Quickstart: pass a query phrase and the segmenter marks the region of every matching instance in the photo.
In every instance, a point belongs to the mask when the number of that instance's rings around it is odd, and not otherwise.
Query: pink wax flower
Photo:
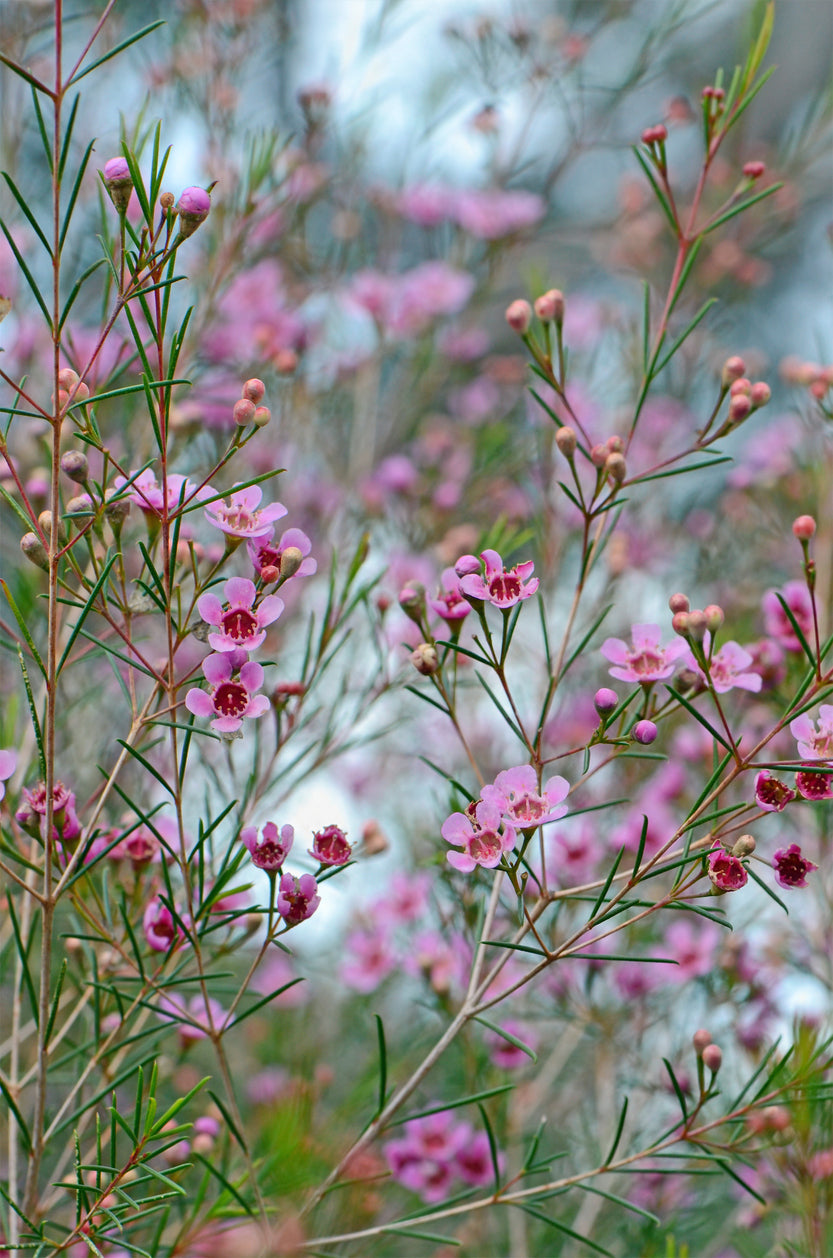
[[[797,580],[788,582],[779,590],[770,590],[765,593],[762,600],[762,607],[766,634],[777,641],[784,649],[796,653],[802,649],[793,627],[778,597],[779,593],[791,611],[796,622],[807,640],[811,642],[813,629],[812,600],[805,583]]]
[[[518,1069],[531,1064],[532,1058],[520,1048],[496,1032],[488,1032],[485,1038],[490,1046],[490,1056],[493,1064],[503,1069]],[[511,1019],[500,1023],[503,1029],[534,1051],[537,1047],[538,1038],[533,1029]]]
[[[781,812],[796,796],[795,791],[763,769],[757,776],[755,782],[755,796],[758,807],[765,811]]]
[[[394,1178],[404,1186],[420,1194],[425,1202],[438,1202],[448,1195],[454,1176],[453,1160],[470,1139],[471,1129],[468,1123],[458,1121],[449,1110],[410,1120],[404,1126],[404,1136],[387,1142],[383,1147],[383,1152]]]
[[[533,561],[526,561],[509,569],[505,568],[501,556],[494,550],[488,549],[480,553],[485,567],[485,578],[478,572],[460,576],[460,589],[467,596],[487,601],[502,609],[506,609],[531,596],[537,591],[539,583],[538,578],[531,577],[534,567]],[[456,566],[458,571],[461,560]]]
[[[466,968],[471,959],[470,951],[465,940],[460,936],[453,936],[450,940],[436,930],[423,930],[410,938],[407,951],[402,961],[403,969],[412,976],[426,978],[435,994],[446,995],[453,988],[462,986],[468,973]]]
[[[112,180],[131,179],[129,167],[127,160],[122,156],[109,159],[105,164],[103,168],[103,173],[106,180]]]
[[[241,538],[261,538],[271,536],[274,523],[288,512],[282,504],[276,502],[263,508],[258,507],[263,495],[261,487],[254,485],[231,493],[228,500],[218,500],[205,507],[205,515],[209,522],[229,536]]]
[[[320,897],[317,893],[317,882],[311,874],[303,874],[299,878],[289,874],[283,874],[280,881],[276,906],[279,914],[289,926],[294,926],[312,916],[320,904]]]
[[[427,601],[429,606],[439,617],[450,623],[463,619],[472,611],[471,605],[463,596],[460,590],[460,580],[453,568],[446,568],[441,575],[441,581],[442,591],[435,597],[429,597]]]
[[[493,1182],[495,1174],[488,1135],[485,1131],[476,1131],[465,1145],[457,1151],[452,1164],[454,1171],[464,1183],[474,1186],[483,1187]],[[503,1155],[498,1153],[498,1167],[503,1170],[504,1160]]]
[[[608,672],[618,680],[635,683],[645,683],[663,680],[671,676],[679,660],[688,653],[689,648],[681,638],[677,638],[664,648],[660,646],[661,628],[655,624],[635,624],[632,628],[632,646],[620,639],[610,637],[601,646],[601,653],[616,666]]]
[[[762,687],[761,674],[753,670],[754,661],[752,654],[733,641],[726,641],[714,655],[710,662],[709,674],[715,691],[720,695],[736,687],[758,693]],[[685,665],[705,681],[705,675],[690,651]],[[707,629],[703,642],[704,650],[707,656],[710,648],[711,636]]]
[[[281,573],[281,557],[284,551],[290,548],[294,548],[300,551],[303,557],[302,561],[292,575],[302,577],[313,575],[317,570],[317,561],[309,556],[312,546],[310,539],[301,529],[291,528],[283,532],[277,544],[269,538],[259,537],[247,541],[247,547],[254,569],[267,581],[266,569],[276,569],[275,575],[269,574],[269,579],[276,580]]]
[[[5,783],[13,774],[15,770],[17,761],[17,753],[12,750],[0,750],[0,801],[5,797]]]
[[[181,940],[181,931],[169,909],[162,902],[157,896],[148,902],[143,917],[143,930],[146,941],[151,948],[160,952],[166,952]]]
[[[703,977],[714,968],[717,951],[722,941],[723,933],[718,925],[698,918],[696,922],[678,917],[667,927],[661,947],[662,953],[678,963],[667,968],[650,966],[645,968],[659,968],[667,977],[667,981],[673,983],[685,983],[694,978]]]
[[[462,228],[476,238],[492,240],[506,236],[533,225],[543,217],[546,211],[546,202],[538,194],[521,190],[512,191],[496,190],[470,190],[459,194],[455,217]]]
[[[796,772],[796,787],[803,798],[810,800],[824,800],[833,798],[833,774],[805,770]]]
[[[432,227],[453,217],[459,195],[455,189],[440,185],[416,184],[402,190],[395,200],[396,211],[403,217],[423,227]]]
[[[354,932],[346,938],[341,952],[344,958],[340,971],[341,979],[347,986],[361,993],[368,993],[375,990],[396,967],[398,963],[397,954],[385,929]]]
[[[290,825],[285,825],[279,830],[272,821],[263,826],[261,841],[257,837],[257,828],[253,826],[243,828],[240,833],[240,838],[250,854],[254,865],[271,873],[279,871],[284,863],[294,841],[294,828]]]
[[[799,755],[803,760],[833,762],[833,705],[823,704],[819,707],[818,730],[812,719],[805,713],[790,722],[790,730],[797,741]]]
[[[718,840],[708,858],[708,875],[715,888],[719,891],[730,891],[738,889],[745,885],[748,879],[748,874],[740,859],[725,851]]]
[[[800,845],[792,844],[785,849],[776,850],[773,859],[773,866],[776,872],[776,880],[783,888],[799,888],[807,886],[806,875],[819,867],[801,855]]]
[[[392,876],[380,899],[374,907],[376,915],[380,920],[393,926],[417,921],[425,911],[432,880],[428,872],[409,872],[397,871]]]
[[[535,770],[528,764],[508,769],[498,774],[493,784],[484,787],[480,795],[484,802],[493,804],[499,808],[506,822],[516,829],[541,826],[564,816],[568,806],[562,802],[568,795],[570,788],[569,783],[563,777],[553,776],[546,783],[543,790],[539,792]]]
[[[471,872],[478,865],[489,869],[498,865],[504,852],[513,850],[517,836],[511,825],[503,823],[502,811],[499,805],[483,800],[475,804],[473,816],[458,812],[453,813],[444,823],[441,829],[443,839],[454,846],[464,848],[463,852],[447,852],[447,859],[452,866],[462,872]]]
[[[71,844],[77,841],[83,831],[75,811],[75,794],[60,781],[55,781],[53,788],[52,800],[53,814],[53,838],[65,844]],[[43,837],[41,829],[47,810],[47,798],[45,785],[42,781],[30,790],[24,788],[21,795],[22,801],[15,814],[15,819],[21,827],[34,837]]]
[[[253,661],[244,662],[241,668],[238,656],[245,657],[243,652],[210,654],[202,663],[203,674],[212,687],[210,694],[198,688],[189,689],[185,698],[185,707],[195,715],[202,717],[214,716],[210,727],[222,733],[232,733],[240,728],[243,718],[259,718],[269,709],[269,700],[263,695],[253,694],[263,683],[263,668]],[[233,679],[235,666],[240,667],[238,679]]]
[[[274,594],[264,597],[255,610],[257,591],[254,583],[246,578],[234,577],[227,581],[224,588],[225,604],[213,593],[205,593],[197,600],[197,608],[202,619],[209,624],[217,626],[220,631],[208,633],[208,641],[214,651],[223,653],[239,649],[249,652],[260,646],[266,637],[266,627],[277,619],[284,610],[284,602]]]
[[[602,849],[602,845],[594,825],[584,822],[579,825],[579,830],[569,831],[560,826],[551,843],[551,854],[548,858],[548,869],[550,865],[561,887],[573,887],[589,881],[593,877]]]
[[[140,826],[123,838],[110,854],[112,859],[125,859],[131,862],[135,870],[139,870],[148,864],[159,859],[160,851],[160,843],[154,834],[145,826]]]
[[[181,475],[172,473],[167,476],[167,496],[163,494],[162,488],[149,468],[134,477],[132,472],[129,479],[118,475],[114,481],[114,486],[118,491],[126,487],[124,496],[132,500],[147,514],[161,516],[165,509],[165,501],[169,515],[193,500],[202,501],[213,496],[217,492],[209,486],[198,487],[195,483]]]
[[[352,852],[352,846],[347,841],[345,832],[336,825],[329,825],[314,833],[312,847],[309,852],[322,866],[340,866],[346,864],[350,859]]]
[[[224,1028],[227,1015],[225,1010],[215,998],[209,998],[207,1004],[202,994],[197,994],[186,1000],[181,994],[175,997],[165,996],[159,1001],[158,1016],[166,1021],[176,1021],[181,1048],[186,1048],[193,1042],[207,1037],[213,1027],[214,1032]]]

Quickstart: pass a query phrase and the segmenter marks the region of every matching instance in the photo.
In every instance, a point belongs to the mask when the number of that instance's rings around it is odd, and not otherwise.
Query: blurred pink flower
[[[790,722],[790,730],[797,741],[799,757],[808,761],[833,761],[833,705],[823,704],[819,707],[818,730],[812,719],[805,713]]]
[[[794,628],[779,599],[779,594],[790,610],[797,624],[807,640],[811,640],[813,631],[812,602],[809,592],[804,582],[796,580],[787,582],[780,590],[771,589],[764,594],[761,604],[764,616],[765,633],[788,651],[797,652],[802,649]]]

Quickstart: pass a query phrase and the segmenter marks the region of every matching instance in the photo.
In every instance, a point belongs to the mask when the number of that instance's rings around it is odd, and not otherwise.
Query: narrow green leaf
[[[107,52],[84,68],[79,70],[65,86],[66,90],[132,45],[142,39],[165,23],[164,19],[158,19],[120,42]]]
[[[31,1153],[32,1146],[31,1137],[28,1128],[19,1108],[2,1077],[0,1075],[0,1088],[7,1103],[14,1115],[19,1129],[22,1142],[24,1149],[27,1154]]]
[[[486,1132],[489,1144],[492,1166],[494,1177],[495,1193],[499,1192],[501,1179],[497,1144],[492,1126],[487,1113],[483,1105],[478,1102],[478,1107]]]
[[[42,778],[46,779],[47,775],[46,766],[46,759],[41,726],[27,669],[22,650],[18,647],[18,659],[23,679],[25,691],[37,747]]]
[[[409,1114],[392,1122],[390,1126],[397,1126],[415,1119],[476,1103],[514,1089],[515,1083],[508,1083],[491,1089],[467,1096],[458,1100],[441,1103],[415,1113]]]
[[[172,797],[175,793],[172,784],[134,747],[122,739],[115,739],[116,742],[145,768]]]
[[[373,1014],[376,1023],[379,1054],[379,1098],[377,1108],[371,1121],[375,1121],[382,1112],[386,1103],[387,1091],[387,1052],[384,1028],[382,1018],[378,1013]]]
[[[572,664],[579,656],[597,631],[615,604],[611,603],[599,614],[582,638],[579,644],[571,654],[563,667],[559,676],[559,682],[568,671]]]
[[[625,1097],[620,1114],[619,1119],[612,1143],[607,1155],[601,1165],[608,1166],[613,1160],[620,1143],[623,1132],[628,1110],[629,1101],[628,1097]]]
[[[47,132],[46,126],[37,92],[34,87],[31,87],[31,95],[33,108],[37,121],[39,133],[50,173],[53,174],[53,157],[51,141]]]
[[[672,313],[676,306],[678,300],[682,293],[701,248],[704,237],[701,235],[696,238],[689,251],[668,309],[668,316]],[[661,370],[661,367],[656,370]]]
[[[593,920],[604,902],[607,896],[625,852],[624,844],[619,850],[609,871],[604,884],[589,915],[588,921]],[[643,832],[647,826],[647,816],[644,820]]]
[[[213,1162],[208,1161],[201,1153],[192,1150],[189,1156],[203,1164],[207,1170],[240,1205],[247,1215],[253,1216],[255,1212],[252,1208]]]
[[[30,633],[26,620],[21,613],[11,592],[6,581],[0,578],[0,586],[12,611],[14,617],[31,653],[32,658],[40,670],[42,677],[46,680],[47,674],[45,665]]]
[[[249,1153],[244,1139],[232,1118],[227,1107],[215,1093],[209,1090],[208,1094],[219,1108],[224,1119],[239,1146],[244,1153]]]
[[[675,340],[662,359],[655,367],[654,376],[658,375],[668,364],[684,343],[702,321],[708,312],[719,300],[715,297],[710,297],[703,305],[681,334]]]
[[[22,195],[11,177],[7,172],[3,170],[2,174],[19,208],[37,236],[51,261],[53,257],[52,249],[37,220],[33,214],[26,200]]]
[[[673,698],[689,711],[692,716],[710,733],[713,738],[723,746],[723,748],[732,754],[731,749],[725,739],[695,707],[677,691],[671,686],[666,684],[666,688]]]
[[[805,653],[811,666],[815,669],[816,665],[816,658],[793,612],[782,595],[776,591],[776,596],[791,624],[795,634]]]
[[[381,1233],[393,1236],[400,1236],[423,1241],[436,1245],[460,1247],[462,1243],[458,1238],[427,1232],[417,1231],[413,1229],[392,1225],[381,1229]]]
[[[57,667],[57,674],[60,675],[72,648],[81,630],[85,619],[94,606],[114,565],[119,557],[114,553],[106,562],[99,577],[89,595],[71,632],[65,648]]]
[[[769,186],[754,196],[748,198],[743,202],[729,209],[706,227],[704,234],[709,234],[725,223],[781,189],[785,185],[782,181]]]
[[[608,1258],[616,1258],[611,1252],[587,1237],[548,1215],[542,1210],[526,1202],[518,1202],[518,1206],[525,1212],[536,1218],[584,1245]]]
[[[37,284],[28,267],[9,230],[4,221],[0,218],[0,227],[11,249],[33,295],[38,303],[47,325],[52,334],[53,328],[50,312]]]
[[[60,997],[67,967],[67,961],[64,957],[59,974],[54,995],[52,1001],[45,1032],[44,1043],[48,1046],[58,1009]]]
[[[513,1045],[527,1055],[534,1062],[538,1061],[537,1055],[531,1048],[515,1035],[511,1033],[503,1027],[493,1023],[482,1016],[476,1015],[473,1020],[485,1026],[491,1031]]]
[[[667,1058],[662,1058],[663,1062],[669,1075],[676,1096],[681,1108],[684,1120],[688,1120],[688,1112],[684,1094],[680,1085],[676,1077],[672,1066]]]
[[[13,72],[26,81],[34,88],[48,96],[50,99],[54,99],[54,94],[52,90],[32,74],[10,58],[0,52],[0,62]]]
[[[149,1134],[151,1138],[155,1138],[178,1112],[187,1105],[190,1101],[210,1080],[210,1076],[206,1076],[199,1082],[184,1096],[177,1098],[164,1114],[155,1121]]]
[[[70,225],[75,206],[82,184],[90,157],[94,147],[95,141],[90,141],[81,160],[71,191],[65,212],[59,239],[61,248],[63,248]]]
[[[650,167],[637,146],[633,146],[633,151],[651,185],[657,200],[676,238],[679,229],[671,207],[665,194],[658,184]]]

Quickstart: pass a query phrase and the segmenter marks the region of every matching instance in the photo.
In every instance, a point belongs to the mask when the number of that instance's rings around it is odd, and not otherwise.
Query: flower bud
[[[127,161],[124,157],[116,157],[107,161],[103,169],[103,176],[106,188],[115,207],[120,215],[124,214],[127,208],[133,188],[133,181]]]
[[[754,181],[762,177],[766,169],[765,163],[761,161],[751,161],[744,164],[743,169],[743,175],[747,178]]]
[[[89,479],[89,466],[87,458],[82,451],[71,450],[65,452],[61,457],[60,465],[62,470],[67,477],[77,484],[83,484]]]
[[[559,290],[553,289],[546,292],[535,301],[534,307],[537,317],[543,322],[553,321],[558,324],[563,323],[565,304],[563,293]]]
[[[287,580],[296,574],[303,562],[304,557],[302,552],[298,547],[290,546],[282,550],[280,557],[280,575],[283,580]]]
[[[754,838],[751,834],[745,834],[740,836],[735,842],[732,848],[732,855],[739,858],[744,858],[749,856],[756,850],[756,842]]]
[[[388,839],[375,819],[366,821],[362,829],[362,855],[370,856],[383,854],[389,847]]]
[[[750,395],[751,404],[753,409],[757,409],[768,404],[771,398],[771,390],[769,385],[765,382],[757,382],[751,386]]]
[[[753,409],[751,400],[747,395],[740,393],[732,397],[729,408],[729,418],[732,423],[738,423],[747,418]]]
[[[255,411],[253,421],[256,427],[263,428],[268,425],[272,418],[270,408],[263,406],[258,406]]]
[[[233,417],[235,424],[244,427],[251,423],[255,417],[256,408],[253,402],[245,398],[241,398],[234,404],[233,411]]]
[[[698,642],[702,642],[704,638],[707,626],[705,613],[701,610],[695,609],[688,613],[688,636]]]
[[[704,1064],[714,1075],[718,1072],[722,1063],[722,1051],[718,1046],[712,1043],[707,1046],[703,1051],[702,1058]]]
[[[48,510],[43,510],[38,517],[38,525],[44,535],[47,539],[51,538],[53,523],[52,511]],[[61,545],[65,544],[67,537],[66,530],[59,518],[58,527],[58,540]]]
[[[481,569],[481,562],[475,555],[467,554],[460,557],[456,562],[454,566],[455,573],[460,579],[464,576],[479,573]]]
[[[704,609],[704,613],[706,620],[706,627],[710,634],[714,635],[720,628],[724,622],[725,616],[722,608],[714,604],[710,604]]]
[[[745,376],[746,366],[743,359],[738,356],[732,356],[725,361],[721,376],[721,383],[724,388],[728,388],[736,381]]]
[[[644,130],[641,137],[643,143],[650,146],[656,143],[663,143],[667,138],[667,129],[661,124],[648,127]]]
[[[288,348],[283,348],[278,350],[274,357],[273,362],[275,369],[280,375],[290,375],[294,373],[298,366],[298,356],[294,349]]]
[[[742,376],[732,382],[729,391],[731,397],[735,397],[739,395],[749,396],[752,387],[749,379]]]
[[[422,643],[411,653],[411,661],[418,672],[423,675],[433,675],[439,670],[439,661],[436,649],[432,644]]]
[[[599,716],[605,716],[614,711],[618,703],[618,696],[612,689],[606,687],[598,689],[594,697],[594,705]]]
[[[129,497],[117,497],[119,491],[112,487],[106,491],[104,513],[106,518],[114,529],[119,528],[129,514],[131,505]]]
[[[58,382],[59,390],[63,390],[68,394],[80,381],[79,375],[71,368],[62,368],[58,374]]]
[[[257,378],[251,378],[244,383],[242,390],[242,397],[247,399],[254,403],[256,406],[260,404],[265,394],[265,386],[261,380]]]
[[[649,745],[655,741],[658,731],[656,724],[649,720],[645,719],[636,723],[631,732],[633,740],[643,745]]]
[[[682,612],[688,612],[690,609],[690,602],[687,596],[681,593],[676,593],[669,597],[668,606],[672,613],[676,614]]]
[[[609,455],[604,465],[604,470],[605,474],[614,485],[621,485],[627,474],[627,468],[626,461],[623,455],[619,453],[614,453]]]
[[[74,516],[88,515],[94,512],[92,501],[88,494],[81,494],[68,500],[65,505],[65,515]]]
[[[617,434],[614,434],[608,437],[606,444],[608,449],[611,453],[621,453],[624,451],[625,445],[623,438]]]
[[[49,570],[49,563],[48,554],[40,538],[33,532],[27,532],[20,540],[20,548],[24,555],[34,564],[47,573]]]
[[[675,612],[672,618],[672,628],[675,633],[682,637],[687,637],[689,632],[689,617],[690,613],[686,611]]]
[[[175,202],[175,198],[173,194],[169,192],[165,192],[160,195],[159,201],[160,207],[166,213],[174,207]]]
[[[608,459],[609,453],[608,446],[604,443],[600,443],[593,446],[591,450],[591,459],[594,465],[599,469],[603,468]]]
[[[512,302],[505,311],[506,322],[516,332],[522,335],[527,332],[531,322],[532,314],[532,308],[529,302],[520,298]]]
[[[795,537],[801,541],[808,541],[812,538],[816,531],[816,521],[811,515],[803,515],[796,518],[792,525],[792,530]]]
[[[694,1033],[692,1041],[697,1055],[701,1056],[703,1052],[712,1042],[710,1034],[706,1029],[700,1029]]]
[[[568,459],[572,459],[575,453],[577,446],[577,439],[575,431],[571,427],[564,425],[557,430],[555,438],[557,447],[563,456]]]
[[[424,587],[418,583],[413,583],[413,585],[404,587],[401,591],[399,597],[399,605],[408,617],[417,624],[421,623],[425,610],[425,594]]]
[[[191,236],[208,216],[210,209],[210,194],[200,187],[192,186],[183,191],[176,206],[179,216],[179,231],[182,238],[187,238]]]

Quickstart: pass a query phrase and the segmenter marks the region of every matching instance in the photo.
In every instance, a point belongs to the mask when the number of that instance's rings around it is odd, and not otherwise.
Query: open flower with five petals
[[[534,567],[533,561],[526,561],[507,570],[499,553],[488,548],[480,553],[485,567],[485,577],[477,573],[470,573],[460,578],[460,589],[465,595],[489,602],[501,609],[507,609],[537,592],[539,583],[538,578],[531,577]]]
[[[214,651],[223,653],[239,649],[249,652],[260,646],[266,637],[266,627],[277,619],[284,610],[284,603],[279,597],[272,595],[264,597],[255,609],[254,605],[257,593],[254,583],[247,578],[235,577],[227,581],[224,588],[225,603],[221,602],[217,595],[209,592],[198,598],[197,607],[200,615],[205,622],[217,627],[218,632],[209,632],[208,641]]]
[[[227,500],[216,500],[205,507],[205,515],[209,522],[229,536],[243,539],[268,537],[272,535],[274,523],[288,513],[281,503],[273,503],[261,508],[262,490],[256,485],[233,491]]]
[[[205,717],[214,716],[210,727],[220,733],[234,733],[240,728],[243,718],[258,718],[270,708],[267,696],[254,694],[263,683],[263,668],[253,661],[243,662],[246,653],[236,651],[209,655],[202,663],[203,672],[212,689],[208,692],[196,687],[188,691],[185,700],[185,707],[196,716]],[[239,666],[239,675],[235,678],[234,673]]]
[[[679,660],[688,653],[689,647],[680,637],[665,647],[660,646],[661,628],[655,624],[635,624],[632,628],[632,644],[617,638],[609,638],[600,646],[601,653],[615,666],[609,670],[610,675],[624,682],[645,683],[663,680],[671,676]]]
[[[482,799],[499,807],[504,818],[512,827],[521,828],[541,826],[562,817],[567,811],[567,806],[562,802],[569,792],[570,786],[566,779],[560,776],[551,777],[539,791],[535,770],[527,764],[502,771],[497,776],[493,784],[484,787],[481,793]]]
[[[511,825],[504,823],[501,807],[495,802],[481,800],[467,813],[455,812],[446,820],[441,829],[442,838],[450,844],[464,850],[447,852],[447,859],[454,868],[466,873],[471,872],[478,865],[489,869],[498,865],[504,853],[513,849],[516,841],[516,833]]]

